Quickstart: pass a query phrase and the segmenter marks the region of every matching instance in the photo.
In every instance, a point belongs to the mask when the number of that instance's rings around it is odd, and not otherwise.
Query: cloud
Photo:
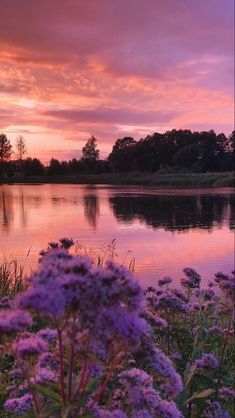
[[[133,134],[140,138],[148,128],[153,131],[159,129],[190,126],[196,128],[211,126],[215,129],[222,127],[227,133],[233,128],[233,76],[234,72],[233,49],[233,0],[146,0],[91,0],[87,1],[79,0],[1,0],[0,50],[0,84],[1,106],[7,113],[1,113],[0,128],[11,133],[21,128],[32,143],[32,148],[39,149],[40,138],[36,139],[35,133],[41,132],[41,138],[62,138],[57,144],[64,153],[70,137],[79,142],[91,132],[105,142],[105,153],[118,135]]]
[[[53,110],[44,112],[43,115],[56,118],[68,120],[69,122],[78,123],[91,123],[91,122],[99,124],[99,123],[118,124],[128,124],[130,125],[135,124],[140,125],[146,123],[155,123],[168,122],[177,115],[177,112],[156,112],[152,111],[144,112],[136,111],[130,108],[131,109],[118,108],[114,109],[106,107],[101,108],[97,108],[89,110],[71,110],[67,109],[63,110]]]

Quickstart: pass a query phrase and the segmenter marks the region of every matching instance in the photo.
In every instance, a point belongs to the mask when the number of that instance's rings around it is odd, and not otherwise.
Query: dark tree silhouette
[[[97,148],[97,141],[95,137],[91,136],[88,140],[86,144],[82,149],[82,161],[85,171],[91,172],[95,172],[98,159],[99,159],[99,151]]]
[[[98,160],[99,158],[99,151],[97,148],[97,141],[95,137],[93,136],[90,137],[92,138],[89,138],[86,144],[82,149],[82,158],[87,161],[92,162],[94,162]]]
[[[11,158],[12,150],[12,145],[11,147],[10,141],[4,133],[0,134],[0,162],[3,163],[7,161]]]

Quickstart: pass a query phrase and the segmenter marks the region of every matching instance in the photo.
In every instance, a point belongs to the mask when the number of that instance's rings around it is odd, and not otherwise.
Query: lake
[[[108,244],[115,240],[116,244],[115,252],[117,261],[128,266],[134,259],[136,275],[144,285],[153,284],[164,275],[168,275],[179,281],[182,276],[182,270],[186,265],[195,269],[202,275],[204,282],[213,277],[214,273],[221,271],[228,273],[234,268],[234,211],[235,197],[233,189],[170,190],[144,186],[70,185],[47,184],[41,185],[17,185],[0,185],[0,249],[2,257],[13,256],[22,263],[26,263],[26,269],[34,268],[37,262],[39,251],[47,246],[48,241],[54,241],[62,237],[72,237],[87,253],[103,255]]]

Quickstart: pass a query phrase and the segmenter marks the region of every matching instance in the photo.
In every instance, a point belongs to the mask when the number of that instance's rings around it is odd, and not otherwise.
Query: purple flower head
[[[31,378],[31,383],[34,384],[40,384],[49,382],[54,383],[58,380],[58,377],[56,373],[47,367],[42,367],[44,368],[37,367],[35,376]]]
[[[216,325],[207,329],[207,333],[208,335],[217,336],[223,336],[224,334],[224,333],[223,329]]]
[[[59,361],[55,355],[49,352],[43,352],[39,357],[38,362],[37,364],[39,368],[42,368],[47,367],[53,370],[58,371],[59,367]]]
[[[218,369],[219,365],[219,363],[217,359],[214,355],[213,353],[203,353],[201,358],[195,360],[192,366],[198,369]]]
[[[183,300],[181,301],[184,301],[186,303],[188,302],[188,298],[185,293],[182,289],[172,289],[172,293],[178,298]]]
[[[190,308],[195,311],[200,310],[200,304],[197,302],[192,302],[194,303],[190,304]]]
[[[32,355],[37,355],[45,351],[47,351],[48,347],[48,345],[46,341],[42,338],[36,335],[31,334],[31,336],[25,339],[16,340],[13,344],[12,347],[14,352],[16,352],[18,356],[24,359]]]
[[[119,308],[110,308],[105,312],[101,321],[103,328],[102,333],[107,336],[111,336],[121,338],[131,346],[139,346],[144,335],[148,335],[150,332],[150,328],[147,322],[142,318],[134,314],[130,313],[125,309],[117,307]]]
[[[59,241],[62,247],[63,248],[67,250],[68,249],[72,246],[74,245],[74,243],[73,239],[65,238],[61,238]]]
[[[156,328],[161,329],[167,328],[167,321],[164,319],[160,317],[152,311],[148,310],[146,314],[146,320],[150,323],[152,327]]]
[[[208,406],[206,410],[204,411],[203,412],[203,418],[231,418],[230,414],[225,410],[223,410],[220,403],[215,401],[214,402],[210,401],[208,401]]]
[[[0,332],[8,334],[13,332],[17,332],[22,330],[32,325],[32,318],[30,314],[21,310],[15,309],[17,310],[8,311],[10,310],[4,310],[0,311]]]
[[[119,382],[123,385],[125,385],[130,384],[130,385],[143,387],[144,386],[151,386],[153,382],[153,378],[144,371],[136,368],[134,368],[129,370],[124,371],[119,374]]]
[[[1,298],[0,301],[0,309],[8,309],[13,307],[12,301],[6,296],[5,296]]]
[[[33,405],[32,399],[32,395],[28,393],[25,394],[25,395],[19,398],[12,398],[7,400],[4,404],[4,408],[8,411],[12,413],[20,414],[20,415],[24,414],[27,410],[32,409]]]
[[[172,278],[165,276],[167,277],[164,277],[158,281],[158,284],[160,287],[166,285],[166,284],[170,284],[172,282]]]
[[[120,409],[105,409],[102,407],[96,404],[95,405],[93,401],[89,401],[91,402],[88,402],[88,407],[91,403],[92,417],[97,418],[127,418],[127,416],[124,411],[123,411]]]
[[[215,296],[215,292],[211,289],[205,289],[207,290],[201,289],[196,289],[194,293],[195,296],[204,300],[204,301],[208,301],[212,300]]]
[[[170,290],[166,290],[168,291],[163,292],[158,298],[155,305],[155,308],[159,310],[165,311],[166,309],[176,313],[188,313],[189,311],[188,305],[180,298],[175,295],[175,293]]]
[[[158,416],[162,418],[183,418],[183,416],[177,408],[175,404],[175,403],[165,400],[159,399],[157,406]]]
[[[46,285],[41,284],[37,285],[33,285],[30,287],[17,298],[17,302],[18,306],[22,309],[28,309],[50,317],[53,319],[57,319],[61,317],[64,313],[65,309],[65,297],[63,293],[56,283],[49,283]]]
[[[180,376],[175,370],[172,361],[157,347],[155,345],[151,339],[145,338],[142,342],[142,347],[140,351],[136,355],[137,361],[142,361],[145,366],[151,369],[159,376],[161,376],[161,381],[160,388],[163,393],[168,397],[173,398],[182,391],[183,387],[182,381]]]
[[[227,387],[223,387],[219,389],[219,393],[220,397],[224,398],[233,399],[235,398],[235,391],[232,389]]]
[[[189,288],[191,289],[198,288],[200,287],[201,277],[194,269],[187,267],[183,269],[183,271],[186,276],[186,278],[181,279],[181,283],[183,287]]]
[[[222,280],[229,280],[229,275],[227,275],[221,272],[219,272],[215,274],[215,282],[218,283]]]
[[[37,332],[38,337],[39,336],[49,343],[54,342],[56,339],[57,335],[57,331],[53,329],[47,328],[45,328]]]

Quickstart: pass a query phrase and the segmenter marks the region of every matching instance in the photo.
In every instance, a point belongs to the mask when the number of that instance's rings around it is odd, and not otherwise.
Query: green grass
[[[144,185],[168,188],[199,188],[222,187],[235,187],[235,175],[233,172],[215,173],[172,173],[159,171],[154,173],[131,172],[123,173],[84,174],[80,174],[71,176],[55,176],[33,177],[28,177],[23,179],[23,183],[48,183],[71,184],[98,184],[121,185]],[[8,183],[20,182],[13,179],[8,179]]]
[[[20,265],[17,260],[9,258],[5,258],[0,265],[0,298],[6,296],[12,297],[17,293],[25,289],[26,283],[25,279],[24,266]]]

